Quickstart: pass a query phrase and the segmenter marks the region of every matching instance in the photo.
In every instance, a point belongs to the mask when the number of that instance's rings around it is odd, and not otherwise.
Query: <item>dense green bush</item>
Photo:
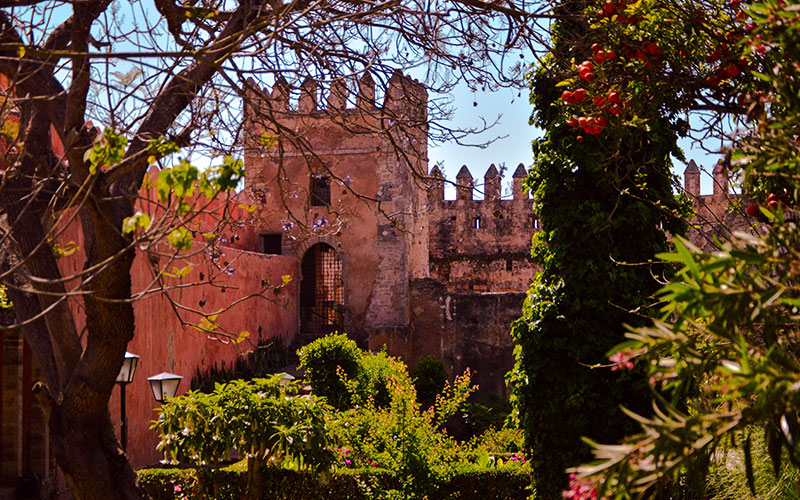
[[[224,361],[218,366],[216,362],[211,366],[204,370],[197,366],[195,374],[192,378],[190,388],[206,393],[213,392],[216,383],[225,383],[237,379],[250,380],[256,378],[265,378],[289,364],[289,356],[286,348],[280,340],[270,339],[259,343],[257,347],[246,355],[238,358],[227,367]]]
[[[421,498],[433,491],[451,472],[450,468],[458,463],[461,449],[456,441],[441,428],[443,423],[455,413],[474,389],[470,385],[470,375],[468,371],[451,385],[447,384],[433,407],[422,412],[416,398],[416,392],[405,369],[397,371],[388,381],[390,400],[388,405],[380,407],[371,399],[350,410],[341,412],[331,424],[333,439],[343,447],[340,451],[345,464],[354,467],[379,467],[394,471],[399,484],[396,492],[388,495],[389,498]]]
[[[480,435],[491,429],[498,429],[503,428],[512,410],[511,403],[495,394],[493,394],[488,401],[471,401],[466,403],[460,415],[471,436],[475,436]]]
[[[276,469],[263,472],[261,477],[265,500],[297,500],[304,499],[327,500],[370,500],[387,497],[383,492],[395,490],[397,479],[387,470],[338,470],[328,476],[310,473]],[[239,500],[244,493],[245,473],[240,467],[219,470],[189,469],[145,469],[138,472],[140,484],[154,500],[175,500],[192,497],[201,500]],[[449,478],[436,485],[428,497],[431,500],[523,500],[529,496],[530,472],[526,467],[507,466],[486,468],[475,465],[464,465]]]
[[[351,391],[340,375],[340,370],[348,380],[362,380],[363,375],[362,360],[364,355],[353,340],[349,339],[346,334],[332,334],[316,340],[301,348],[298,352],[300,367],[306,370],[305,377],[310,384],[315,395],[327,398],[329,404],[338,409],[345,409],[351,407]]]
[[[352,388],[360,401],[366,401],[371,395],[376,406],[382,407],[388,405],[391,399],[389,387],[391,379],[399,377],[407,377],[407,369],[404,363],[388,355],[384,351],[375,353],[365,353],[361,359],[361,378],[358,387]]]
[[[433,356],[424,356],[418,360],[417,364],[411,372],[411,376],[417,393],[417,397],[420,404],[424,409],[434,404],[436,397],[441,391],[449,377],[443,361]]]

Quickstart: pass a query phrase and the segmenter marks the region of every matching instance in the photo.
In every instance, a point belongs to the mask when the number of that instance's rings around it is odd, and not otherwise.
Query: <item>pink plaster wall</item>
[[[229,335],[210,335],[182,323],[169,301],[153,284],[153,271],[146,253],[138,251],[132,269],[132,286],[134,294],[146,289],[157,290],[134,303],[136,328],[134,337],[127,350],[140,356],[134,380],[127,388],[128,444],[127,451],[133,466],[137,468],[158,462],[162,456],[156,451],[157,435],[149,429],[150,421],[156,418],[155,403],[146,377],[165,371],[184,376],[179,388],[179,395],[186,392],[197,367],[206,367],[220,361],[229,362],[252,348],[262,339],[279,338],[288,346],[296,335],[297,258],[256,253],[229,247],[220,247],[222,254],[214,266],[208,255],[202,252],[173,262],[163,256],[157,264],[161,268],[182,267],[190,263],[194,268],[185,279],[170,278],[164,283],[172,300],[195,311],[210,314],[237,303],[217,317],[220,331]],[[65,277],[79,272],[83,265],[82,251],[59,259]],[[71,240],[83,249],[83,242],[76,223],[58,238],[63,245]],[[119,429],[119,387],[113,390],[109,405],[112,418]],[[79,332],[84,323],[82,308],[78,299],[70,299]],[[197,312],[181,311],[179,316],[186,322],[199,323],[201,317]],[[237,345],[227,339],[245,331],[250,332],[248,339]],[[293,280],[276,295],[273,287],[282,283],[283,275],[289,275]],[[179,287],[205,280],[204,284]]]

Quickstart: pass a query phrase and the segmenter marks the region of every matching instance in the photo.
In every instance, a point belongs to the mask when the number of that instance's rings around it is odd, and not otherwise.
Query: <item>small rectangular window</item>
[[[272,233],[268,234],[262,234],[261,236],[263,253],[267,254],[271,254],[280,255],[282,252],[282,237],[281,233]]]
[[[476,229],[480,229],[481,227],[481,221],[480,217],[474,217],[473,220],[473,228]]]
[[[319,174],[312,174],[310,185],[310,198],[311,206],[329,206],[331,202],[331,191],[330,178]]]
[[[529,215],[529,227],[530,227],[537,230],[540,228],[540,222],[538,218],[534,215]]]
[[[513,271],[513,261],[510,259],[506,259],[505,264],[506,271]]]

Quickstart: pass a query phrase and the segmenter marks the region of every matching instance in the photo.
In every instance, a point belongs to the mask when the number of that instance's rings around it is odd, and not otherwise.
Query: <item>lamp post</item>
[[[126,395],[126,386],[132,382],[136,369],[139,358],[137,355],[127,352],[125,352],[123,363],[115,382],[120,385],[120,403],[121,425],[121,444],[124,451],[126,451],[127,439]]]
[[[179,383],[183,377],[172,373],[163,372],[147,379],[151,386],[154,397],[157,402],[162,403],[166,397],[173,397],[176,395]]]

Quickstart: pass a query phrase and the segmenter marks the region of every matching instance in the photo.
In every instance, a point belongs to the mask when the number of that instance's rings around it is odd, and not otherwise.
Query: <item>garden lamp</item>
[[[121,445],[124,451],[126,451],[127,441],[127,427],[126,404],[126,386],[132,382],[136,369],[139,358],[139,356],[129,352],[125,352],[122,366],[115,382],[120,385],[120,404],[121,426],[120,434],[121,440]]]
[[[163,372],[148,378],[155,400],[162,404],[165,398],[175,396],[180,382],[183,377],[172,373]]]

